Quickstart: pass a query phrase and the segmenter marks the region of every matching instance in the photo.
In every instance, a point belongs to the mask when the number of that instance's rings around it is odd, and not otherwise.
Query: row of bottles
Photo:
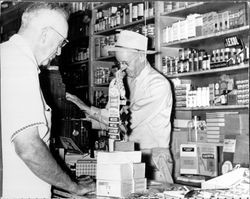
[[[110,68],[102,67],[98,67],[94,72],[94,83],[98,85],[103,84],[108,84],[110,81]]]
[[[162,58],[163,70],[164,75],[172,75],[177,73],[190,72],[205,70],[209,70],[215,68],[229,66],[233,65],[240,64],[248,60],[249,60],[249,47],[246,45],[245,49],[237,48],[226,48],[213,50],[210,56],[205,50],[201,49],[193,49],[189,48],[179,49],[178,57],[170,57],[166,56]]]
[[[175,2],[175,1],[173,2],[169,1],[165,1],[164,4],[164,12],[170,12],[174,10],[181,9],[179,8],[184,8],[196,3],[197,2]]]
[[[110,8],[97,10],[96,15],[96,19],[94,29],[95,32],[102,31],[119,26],[123,25],[128,24],[135,21],[154,16],[154,3],[152,2],[138,2],[134,3],[131,3],[124,5],[111,6]]]
[[[94,106],[98,107],[99,108],[105,108],[106,105],[108,101],[108,96],[106,92],[102,90],[95,90],[94,93]]]
[[[72,60],[71,58],[72,63],[86,60],[89,58],[89,48],[77,48],[73,49],[72,58],[71,56]]]

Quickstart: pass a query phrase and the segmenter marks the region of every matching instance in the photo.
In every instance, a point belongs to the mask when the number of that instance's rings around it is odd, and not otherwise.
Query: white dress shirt
[[[140,144],[140,149],[150,149],[160,147],[165,148],[169,147],[171,128],[170,118],[172,109],[172,94],[171,87],[169,82],[166,78],[156,71],[148,64],[147,64],[141,72],[139,76],[129,82],[130,86],[130,100],[131,104],[130,108],[131,114],[131,125],[132,133],[128,139]]]

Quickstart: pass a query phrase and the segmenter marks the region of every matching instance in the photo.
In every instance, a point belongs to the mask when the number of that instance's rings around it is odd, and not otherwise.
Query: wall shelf
[[[231,71],[235,71],[239,70],[248,69],[249,67],[249,63],[242,63],[242,64],[226,67],[219,68],[215,69],[200,71],[191,72],[181,73],[170,75],[165,75],[169,78],[173,78],[184,77],[200,75],[206,75],[216,73],[223,73]]]
[[[88,59],[86,60],[78,61],[68,64],[71,66],[79,65],[83,64],[88,63],[89,60]]]
[[[202,111],[213,110],[223,110],[238,109],[245,109],[250,107],[247,105],[222,105],[218,106],[220,105],[216,106],[202,107],[195,107],[191,108],[187,107],[176,107],[175,110],[180,111],[200,111],[204,110]]]
[[[151,22],[154,22],[155,17],[153,17],[155,16],[144,19],[135,21],[124,25],[116,26],[116,27],[101,31],[95,32],[94,31],[93,35],[108,35],[118,33],[118,30],[121,29],[127,28],[133,26],[140,24],[147,24]]]
[[[97,58],[96,57],[95,61],[101,61],[106,60],[115,61],[115,59],[116,61],[115,56],[111,55],[113,56],[109,56]]]
[[[229,7],[233,5],[233,3],[227,2],[219,2],[213,3],[205,2],[201,2],[199,3],[191,4],[191,5],[177,9],[174,10],[170,12],[166,12],[161,14],[161,16],[181,17],[186,17],[187,15],[195,13],[202,14],[206,13],[210,11],[218,11],[222,9],[220,8],[225,8]]]
[[[94,84],[95,87],[104,87],[109,86],[109,83],[106,83],[102,84]]]
[[[215,42],[214,40],[217,38],[221,40],[221,38],[230,36],[235,35],[240,35],[245,34],[247,35],[249,31],[249,25],[245,26],[237,28],[224,31],[211,34],[208,35],[191,38],[184,40],[176,41],[168,43],[164,43],[163,42],[162,47],[175,47],[179,48],[190,47],[195,47],[199,45],[200,45],[201,42],[206,40],[207,43],[211,42],[209,43]]]

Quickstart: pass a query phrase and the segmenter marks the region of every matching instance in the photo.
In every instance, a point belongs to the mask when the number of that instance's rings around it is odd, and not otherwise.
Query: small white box
[[[96,192],[98,196],[105,196],[122,197],[128,197],[132,192],[133,188],[132,181],[120,181],[102,180],[98,180],[97,178],[97,184],[96,182],[97,187]]]
[[[97,164],[116,164],[133,163],[140,163],[141,161],[141,155],[142,157],[141,151],[134,151],[122,152],[118,151],[112,152],[101,152],[101,151],[97,153]]]
[[[145,163],[131,163],[127,164],[97,164],[97,170],[96,177],[97,179],[114,180],[128,180],[141,178],[145,178]]]
[[[97,179],[97,184],[96,182],[97,188],[97,195],[100,196],[122,197],[127,197],[132,193],[138,192],[142,192],[146,190],[146,178],[142,178],[144,179],[126,180],[122,181],[108,180],[101,180]]]
[[[198,174],[198,161],[197,146],[194,144],[181,144],[180,149],[180,173],[183,174]]]

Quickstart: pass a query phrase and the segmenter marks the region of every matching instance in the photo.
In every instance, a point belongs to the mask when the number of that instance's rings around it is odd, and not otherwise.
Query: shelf
[[[219,143],[207,142],[188,142],[188,144],[192,144],[205,145],[209,145],[212,146],[210,145],[215,146],[224,146],[224,144],[223,143]]]
[[[224,73],[230,71],[235,71],[239,70],[248,69],[249,67],[249,63],[244,63],[237,65],[233,66],[225,67],[214,69],[202,71],[198,71],[192,72],[181,73],[170,75],[165,75],[169,78],[188,77],[186,76],[188,76],[205,75],[215,73]]]
[[[89,60],[82,60],[84,61],[79,61],[68,64],[71,66],[84,64],[87,63],[88,63]]]
[[[142,23],[148,24],[146,23],[153,22],[155,18],[154,16],[152,17],[150,17],[146,19],[138,20],[124,25],[113,27],[115,28],[111,28],[107,30],[95,32],[94,33],[93,35],[109,35],[115,33],[119,32],[118,31],[118,29],[122,29],[126,28],[140,24],[144,24]]]
[[[102,87],[109,86],[109,83],[106,83],[102,84],[94,84],[95,87]]]
[[[246,34],[247,36],[249,29],[249,25],[248,25],[246,26],[245,26],[237,28],[224,31],[211,34],[203,36],[201,36],[184,40],[176,41],[162,44],[162,47],[176,47],[181,48],[190,47],[194,47],[198,46],[201,42],[206,40],[207,43],[212,43],[216,42],[214,40],[215,38],[224,39],[221,37],[226,37],[234,35]]]
[[[100,9],[104,9],[112,5],[111,3],[103,3],[100,5],[98,5],[93,8],[94,9],[98,9],[96,10]]]
[[[238,109],[244,109],[250,107],[247,105],[223,105],[225,106],[221,105],[219,107],[219,105],[217,106],[201,107],[195,107],[191,108],[185,107],[176,107],[175,110],[180,111],[192,111],[207,110],[219,110],[224,109],[222,110]]]
[[[75,88],[79,89],[84,88],[88,88],[90,86],[86,85],[78,85],[80,86],[75,86]]]
[[[234,3],[226,2],[215,2],[217,3],[201,2],[203,3],[198,3],[192,4],[188,6],[173,10],[169,12],[162,13],[161,16],[181,17],[186,17],[187,15],[196,13],[201,14],[207,13],[210,11],[219,11],[223,8],[224,9],[233,5],[234,5]],[[237,4],[238,6],[238,3]]]
[[[109,56],[97,58],[96,57],[95,61],[101,61],[106,60],[115,61],[116,60],[115,56],[111,55],[113,56]]]

